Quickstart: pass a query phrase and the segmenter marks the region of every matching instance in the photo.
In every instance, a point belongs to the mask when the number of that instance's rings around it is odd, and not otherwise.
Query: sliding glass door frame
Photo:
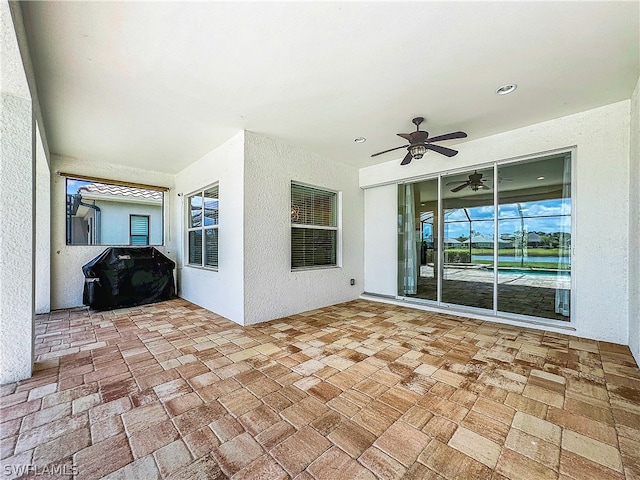
[[[435,173],[398,182],[397,185],[414,184],[430,180],[437,180],[437,223],[432,230],[439,235],[435,243],[434,262],[438,259],[435,267],[437,291],[436,300],[431,300],[404,296],[397,293],[396,299],[457,312],[531,323],[570,329],[574,328],[575,322],[575,258],[576,220],[575,216],[576,204],[576,186],[575,177],[576,151],[575,146],[561,149],[508,159],[467,166]],[[570,163],[571,183],[570,193],[571,197],[571,244],[569,250],[569,256],[571,265],[570,286],[570,301],[571,309],[568,321],[502,311],[498,310],[499,260],[499,231],[500,227],[499,208],[499,168],[546,157],[560,154],[568,154]],[[493,249],[493,294],[492,309],[443,302],[442,297],[445,257],[443,195],[444,185],[443,181],[444,177],[471,171],[492,168],[493,178],[493,223],[494,244]]]
[[[499,190],[498,185],[499,185],[498,162],[495,162],[493,168],[493,181],[494,189],[493,187],[494,217],[494,238],[493,261],[494,268],[493,269],[493,314],[498,316],[498,296],[499,252],[499,214],[498,216],[499,208]]]
[[[498,316],[502,316],[497,310],[497,268],[493,268],[493,282],[492,286],[493,292],[492,305],[492,309],[477,307],[446,302],[442,300],[445,260],[445,250],[444,239],[445,231],[444,227],[445,221],[443,192],[444,190],[443,178],[449,176],[464,173],[473,170],[481,170],[492,169],[494,183],[497,178],[497,167],[499,163],[494,161],[485,163],[472,165],[444,171],[438,173],[438,199],[439,221],[439,238],[438,261],[439,265],[438,278],[438,288],[437,295],[438,301],[436,306],[457,311],[481,315]],[[498,189],[494,187],[493,191],[494,213],[494,234],[497,223],[496,214],[497,210],[496,205],[496,193]],[[497,248],[493,248],[494,252],[494,266],[497,265]],[[420,301],[422,304],[422,299],[417,299],[409,298],[410,301]],[[429,305],[435,305],[435,302],[429,301]]]
[[[437,263],[436,275],[437,281],[437,304],[442,306],[442,296],[443,274],[442,276],[444,265],[444,242],[443,238],[444,234],[444,221],[442,205],[443,174],[441,172],[437,178],[438,189],[437,194],[438,222]]]

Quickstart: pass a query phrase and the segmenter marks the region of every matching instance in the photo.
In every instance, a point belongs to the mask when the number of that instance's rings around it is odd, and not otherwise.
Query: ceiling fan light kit
[[[416,131],[407,134],[399,133],[397,135],[407,140],[410,144],[397,147],[373,154],[373,157],[403,148],[406,148],[408,152],[400,164],[405,165],[409,163],[414,159],[421,159],[428,150],[431,150],[446,156],[451,157],[456,155],[458,151],[431,143],[434,142],[467,137],[467,133],[460,131],[429,138],[429,132],[419,130],[419,125],[424,121],[424,117],[415,117],[412,121],[416,126]]]
[[[421,159],[426,152],[427,148],[423,145],[412,145],[409,150],[411,155],[413,159]]]

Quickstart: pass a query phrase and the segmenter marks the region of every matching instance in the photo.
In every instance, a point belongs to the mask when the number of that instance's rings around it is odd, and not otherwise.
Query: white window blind
[[[149,245],[149,216],[141,215],[130,215],[130,245]]]
[[[291,184],[291,263],[292,269],[326,266],[335,266],[337,262],[337,240],[338,236],[337,217],[337,193],[298,184]]]

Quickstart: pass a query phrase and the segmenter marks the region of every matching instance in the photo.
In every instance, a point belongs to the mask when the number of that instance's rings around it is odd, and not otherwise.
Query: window
[[[188,250],[187,255],[189,265],[218,268],[218,251],[219,239],[218,234],[219,212],[219,186],[215,185],[187,197]]]
[[[337,193],[297,184],[291,184],[291,263],[292,269],[337,265],[337,240],[338,236],[337,217]]]
[[[86,177],[78,177],[62,174],[67,177],[66,182],[66,245],[163,245],[163,205],[165,188]]]
[[[130,215],[130,245],[149,245],[149,216],[137,215]]]

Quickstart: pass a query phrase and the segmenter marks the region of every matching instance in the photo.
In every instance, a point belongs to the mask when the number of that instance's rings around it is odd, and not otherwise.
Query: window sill
[[[114,248],[127,247],[135,248],[140,247],[153,247],[157,248],[166,246],[163,244],[151,244],[143,245],[121,244],[72,244],[66,243],[65,246],[70,247],[96,247],[109,248],[116,247]]]
[[[339,269],[341,268],[341,266],[335,265],[330,265],[328,266],[317,266],[301,267],[293,268],[292,267],[291,272],[301,272],[318,270]]]
[[[183,267],[186,267],[191,268],[197,270],[202,270],[212,272],[217,272],[219,271],[219,267],[213,267],[201,266],[189,264],[184,264]]]

